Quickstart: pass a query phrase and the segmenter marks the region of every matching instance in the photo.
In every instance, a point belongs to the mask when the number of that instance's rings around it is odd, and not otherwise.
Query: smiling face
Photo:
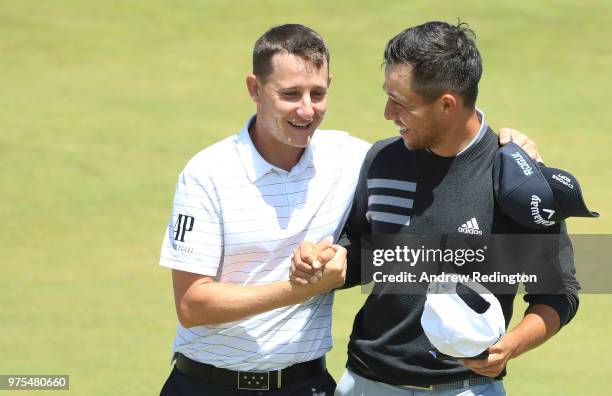
[[[297,56],[285,53],[277,53],[271,58],[272,71],[263,81],[254,75],[248,75],[247,84],[251,96],[257,105],[257,115],[253,133],[259,150],[265,159],[265,153],[280,150],[302,151],[306,147],[315,131],[322,121],[327,109],[327,94],[329,83],[329,77],[327,63],[318,68]]]
[[[401,135],[407,148],[414,150],[429,148],[433,149],[441,144],[445,137],[439,121],[438,107],[436,105],[437,100],[430,101],[415,92],[411,88],[411,66],[406,64],[390,64],[385,67],[385,81],[382,89],[387,93],[388,97],[384,112],[385,118],[392,121],[399,127]]]

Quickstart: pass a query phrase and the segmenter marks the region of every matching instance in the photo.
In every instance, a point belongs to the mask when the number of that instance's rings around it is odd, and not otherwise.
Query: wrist
[[[302,302],[308,299],[328,291],[323,283],[320,280],[316,283],[298,284],[291,282],[289,282],[291,286],[293,294]]]
[[[520,349],[520,339],[515,332],[508,332],[504,337],[505,348],[508,352],[509,360],[519,356],[521,354]]]

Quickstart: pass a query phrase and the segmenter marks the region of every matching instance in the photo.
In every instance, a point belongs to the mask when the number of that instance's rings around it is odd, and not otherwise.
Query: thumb
[[[501,351],[503,351],[503,344],[502,346],[503,339],[500,339],[499,341],[492,345],[488,348],[488,352],[491,354],[498,353]]]
[[[342,256],[342,255],[346,257],[348,253],[345,247],[335,244],[330,247],[334,250],[335,254],[335,257]]]
[[[333,242],[333,237],[331,236],[327,236],[321,240],[317,245],[317,251],[318,251],[317,255],[322,252],[331,247]],[[320,257],[317,257],[313,263],[313,265],[312,263],[313,268],[318,269],[322,267],[323,266],[319,260]]]

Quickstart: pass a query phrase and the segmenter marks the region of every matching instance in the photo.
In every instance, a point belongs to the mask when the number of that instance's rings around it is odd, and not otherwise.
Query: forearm
[[[181,324],[185,327],[224,323],[238,320],[281,307],[300,303],[313,296],[324,292],[313,285],[295,285],[286,280],[265,285],[251,285],[247,286],[210,282],[202,283],[193,285],[177,306],[177,311]]]
[[[506,342],[510,342],[513,347],[510,357],[512,359],[540,345],[553,336],[560,329],[560,319],[558,314],[554,309],[549,306],[541,304],[535,304],[529,308],[520,323],[510,332],[505,336]]]

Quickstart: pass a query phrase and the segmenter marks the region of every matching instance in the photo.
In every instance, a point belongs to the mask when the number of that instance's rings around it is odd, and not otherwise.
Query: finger
[[[300,250],[299,246],[293,250],[292,263],[300,263],[302,262],[301,257]]]
[[[520,146],[529,140],[529,138],[524,134],[518,130],[511,128],[502,128],[500,131],[500,137],[502,129],[504,131],[504,135],[507,135],[508,139],[508,141],[513,142]]]
[[[319,277],[314,274],[311,274],[296,270],[293,274],[296,278],[300,278],[305,280],[310,283],[315,283],[318,281]],[[316,280],[312,280],[316,278]]]
[[[539,157],[539,153],[538,153],[537,149],[533,148],[528,148],[530,149],[524,149],[524,151],[528,154],[531,159],[536,161],[537,163],[537,158]]]
[[[469,369],[474,372],[478,374],[481,374],[482,370],[476,367],[471,366],[469,362],[463,361],[462,364]]]
[[[521,147],[525,151],[527,152],[530,157],[537,162],[544,163],[543,159],[539,153],[537,147],[536,143],[533,141],[526,135],[517,130],[509,128],[500,128],[499,138],[500,144],[504,145],[510,142],[513,142]]]
[[[316,265],[316,260],[311,264],[302,260],[302,254],[301,250],[298,246],[297,251],[298,252],[294,252],[294,256],[292,258],[292,265],[297,269],[309,275],[306,279],[310,279],[310,277],[315,276],[319,271],[320,265],[318,269]]]
[[[312,284],[317,283],[322,276],[322,272],[321,271],[317,271],[313,273],[307,272],[302,271],[298,269],[297,268],[294,274],[295,274],[295,276],[300,278],[306,280],[306,282]]]
[[[324,259],[321,255],[321,253],[330,248],[333,242],[333,236],[327,236],[320,241],[315,247],[315,257],[312,263],[314,268],[317,269],[324,267],[322,266],[330,259]]]
[[[290,267],[290,276],[293,276],[297,278],[301,278],[305,280],[307,280],[314,274],[307,272],[303,271],[296,267],[295,263],[292,263]]]
[[[489,364],[488,360],[486,359],[465,359],[467,360],[462,360],[462,364],[463,364],[473,370],[481,370],[488,366]]]
[[[527,136],[515,129],[509,128],[500,128],[499,138],[500,144],[504,145],[508,143],[512,142],[520,146],[529,140]]]
[[[513,130],[509,128],[501,128],[499,132],[499,140],[501,145],[504,145],[512,141]]]
[[[297,278],[290,276],[290,282],[297,285],[302,286],[308,285],[308,283],[306,280],[299,278]]]
[[[310,275],[311,276],[315,274],[315,273],[320,270],[314,268],[314,266],[308,264],[303,262],[292,261],[292,266],[294,266],[296,270],[298,270]]]
[[[334,259],[336,260],[340,260],[342,267],[342,275],[341,273],[342,278],[346,278],[347,264],[347,249],[338,245],[333,245],[334,250],[336,250],[336,255]]]
[[[490,368],[489,367],[485,368],[476,367],[472,367],[466,364],[466,368],[467,367],[472,371],[480,375],[489,376],[495,376],[500,372]]]
[[[335,257],[338,258],[345,260],[346,260],[347,254],[347,249],[339,245],[335,244],[331,246],[333,247],[332,248],[336,253]]]
[[[503,368],[503,367],[502,367],[498,365],[485,369],[479,370],[479,374],[486,376],[492,377],[496,377],[502,372]]]
[[[499,373],[500,372],[490,371],[481,370],[475,371],[477,370],[472,370],[475,372],[480,375],[490,377],[496,377]]]
[[[308,281],[304,278],[298,276],[293,274],[290,274],[289,276],[290,282],[300,285],[307,285],[308,283]]]
[[[336,254],[336,253],[331,247],[319,252],[318,257],[318,261],[323,265],[324,265],[328,262],[333,259]]]
[[[322,241],[317,244],[316,249],[317,259],[321,260],[321,252],[323,252],[331,248],[332,243],[333,239],[329,238],[324,238]],[[323,261],[326,262],[328,261]]]
[[[488,348],[489,358],[493,360],[494,360],[502,357],[500,356],[504,351],[504,347],[503,343],[505,339],[503,336],[502,338]]]
[[[346,253],[346,248],[343,247],[337,244],[334,244],[330,247],[336,252],[345,251]]]
[[[298,248],[294,249],[293,256],[291,260],[292,262],[292,266],[296,268],[294,269],[299,269],[307,271],[306,268],[308,268],[311,266],[308,264],[303,262],[301,256],[301,250],[298,246]]]
[[[302,262],[304,262],[308,264],[312,264],[315,260],[316,259],[315,252],[315,245],[309,242],[304,241],[300,244],[298,248],[299,250],[299,256]]]
[[[538,154],[536,144],[532,141],[530,140],[520,147],[529,155],[530,159],[531,158],[535,160]]]
[[[537,148],[531,148],[527,150],[525,150],[531,159],[537,162],[538,157],[540,156],[537,150]]]
[[[517,131],[513,131],[512,136],[512,140],[513,142],[521,147],[523,147],[530,142],[530,139],[525,135]]]
[[[534,141],[527,139],[524,143],[520,144],[521,148],[526,151],[530,151],[534,152],[537,151],[537,147]]]
[[[298,275],[299,273],[299,276],[306,279],[311,279],[314,275],[318,278],[322,278],[322,271],[320,270],[313,269],[313,268],[304,264],[300,267],[292,263],[291,268],[291,273],[294,274]]]
[[[474,368],[468,367],[469,369],[475,373],[482,375],[483,375],[481,370]]]
[[[472,360],[457,359],[458,362],[467,367],[471,369],[473,369],[472,365],[471,364]]]

